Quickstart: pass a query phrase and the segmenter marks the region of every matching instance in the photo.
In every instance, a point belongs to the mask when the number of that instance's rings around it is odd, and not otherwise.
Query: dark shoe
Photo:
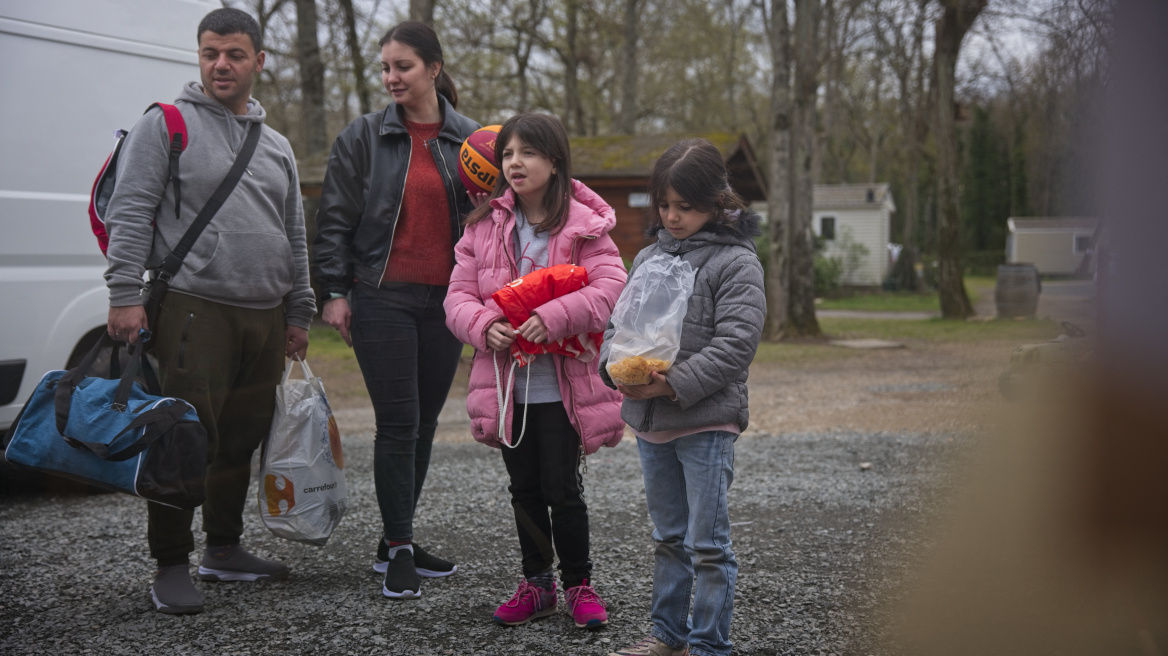
[[[194,586],[190,576],[188,563],[160,568],[156,573],[150,592],[151,600],[159,612],[170,614],[194,614],[203,612],[203,598],[201,594]]]
[[[420,579],[416,571],[412,550],[412,545],[400,549],[394,556],[388,560],[385,575],[383,581],[383,595],[392,599],[415,599],[420,598]]]
[[[454,563],[432,555],[427,552],[419,545],[415,543],[413,547],[413,555],[416,573],[423,578],[439,578],[448,576],[456,572],[458,568]],[[376,572],[385,574],[388,564],[388,552],[389,548],[384,539],[380,539],[377,554],[373,568]]]
[[[419,544],[413,544],[413,556],[416,573],[423,578],[440,578],[452,575],[457,571],[457,567],[454,563],[427,553]]]
[[[282,563],[257,557],[249,553],[240,544],[227,547],[207,547],[198,570],[199,580],[220,582],[231,581],[274,581],[286,579],[291,569]]]

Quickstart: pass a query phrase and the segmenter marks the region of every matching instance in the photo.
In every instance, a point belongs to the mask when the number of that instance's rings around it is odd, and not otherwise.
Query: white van
[[[0,4],[0,126],[0,431],[10,424],[45,371],[65,368],[85,353],[106,327],[108,296],[103,277],[105,262],[89,226],[87,203],[93,180],[112,147],[115,129],[130,128],[151,102],[173,102],[185,82],[199,79],[196,33],[201,18],[222,4],[216,0],[3,0]]]

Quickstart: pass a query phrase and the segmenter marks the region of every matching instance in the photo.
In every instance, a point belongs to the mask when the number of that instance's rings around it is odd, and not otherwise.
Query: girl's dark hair
[[[502,166],[504,151],[514,136],[552,162],[555,170],[545,190],[542,201],[545,217],[543,222],[535,226],[536,232],[556,232],[566,220],[572,193],[571,159],[568,135],[563,125],[557,117],[540,113],[530,112],[514,116],[504,123],[499,132],[495,147],[495,162]],[[488,201],[470,213],[465,221],[468,226],[490,215],[491,209]],[[503,195],[509,187],[502,168],[489,199],[494,199]]]
[[[436,92],[447,98],[453,108],[457,108],[458,96],[454,82],[445,69],[442,48],[436,33],[430,26],[419,21],[409,20],[400,23],[388,30],[379,41],[379,46],[383,47],[391,41],[396,41],[412,48],[428,67],[435,62],[441,65],[440,71],[435,81]]]
[[[709,140],[698,138],[690,138],[673,145],[656,162],[651,172],[649,183],[650,204],[648,233],[651,237],[663,226],[659,208],[665,201],[667,190],[672,189],[690,206],[701,212],[712,212],[713,216],[707,225],[712,229],[726,228],[737,229],[736,223],[744,210],[748,209],[747,203],[730,186],[726,167],[720,152]]]

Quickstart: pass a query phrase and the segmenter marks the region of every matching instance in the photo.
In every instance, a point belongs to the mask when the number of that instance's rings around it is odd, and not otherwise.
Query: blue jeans
[[[379,289],[359,283],[353,286],[351,300],[352,311],[351,334],[354,349],[375,413],[374,473],[376,493],[383,521],[384,537],[392,541],[412,541],[414,513],[428,469],[437,422],[455,375],[462,346],[446,326],[443,304],[448,287],[409,283],[384,282]]]
[[[728,432],[712,431],[685,436],[663,444],[655,444],[637,438],[649,512],[655,527],[652,536],[656,543],[651,617],[654,636],[676,649],[688,643],[693,656],[727,656],[731,653],[730,630],[738,563],[731,549],[727,493],[733,479],[734,445],[737,435]],[[691,594],[694,600],[691,614],[690,602]]]

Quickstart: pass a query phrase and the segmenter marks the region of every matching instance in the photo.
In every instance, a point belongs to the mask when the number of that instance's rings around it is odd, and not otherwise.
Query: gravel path
[[[206,613],[178,618],[155,613],[146,596],[153,568],[145,547],[145,515],[142,502],[120,495],[0,498],[0,654],[372,654],[411,655],[605,654],[647,633],[653,549],[635,445],[627,440],[590,458],[586,485],[591,514],[596,587],[608,603],[610,626],[592,633],[576,629],[564,613],[517,628],[496,627],[489,619],[495,606],[512,594],[519,575],[518,550],[506,488],[506,475],[498,453],[476,444],[438,444],[416,527],[417,538],[433,552],[456,559],[461,571],[450,579],[425,582],[421,601],[385,601],[371,563],[379,528],[371,475],[371,438],[356,434],[345,437],[350,512],[325,548],[313,548],[275,538],[261,526],[254,506],[249,505],[245,543],[259,554],[282,559],[294,568],[290,580],[267,584],[197,583],[206,597]],[[879,637],[887,618],[887,606],[923,543],[923,519],[935,512],[968,440],[947,435],[843,432],[744,437],[738,441],[736,474],[730,501],[734,545],[741,567],[732,635],[736,655],[882,654]]]

